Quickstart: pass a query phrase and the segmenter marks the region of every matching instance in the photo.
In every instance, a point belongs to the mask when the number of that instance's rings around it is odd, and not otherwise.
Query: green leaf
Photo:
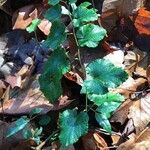
[[[33,137],[33,135],[31,131],[32,130],[26,130],[23,132],[23,136],[25,139],[29,139]]]
[[[115,93],[113,93],[109,92],[109,93],[102,95],[93,94],[89,95],[89,99],[94,102],[97,106],[99,106],[105,102],[115,102],[119,103],[124,101],[124,97],[122,95]]]
[[[23,118],[19,118],[19,119],[15,121],[15,126],[14,127],[10,127],[7,132],[6,135],[7,138],[15,134],[21,130],[28,124],[30,120],[26,117],[21,117]]]
[[[36,19],[32,20],[31,26],[30,24],[26,29],[29,33],[35,32],[34,31],[38,28],[36,27],[40,24],[41,20],[39,19]]]
[[[66,73],[70,70],[70,66],[69,61],[64,49],[56,49],[52,54],[49,59],[45,64],[44,68],[44,72],[42,74],[39,78],[40,88],[41,90],[44,94],[47,99],[51,102],[55,102],[61,95],[62,94],[61,79],[65,73]]]
[[[48,123],[52,120],[51,119],[48,115],[45,115],[41,117],[40,116],[39,123],[41,126],[45,126],[49,124]]]
[[[121,103],[117,102],[105,102],[99,106],[96,110],[98,112],[103,114],[109,119],[114,111],[119,107]]]
[[[89,118],[87,112],[80,112],[78,115],[76,110],[67,110],[65,111],[61,114],[59,119],[60,121],[60,126],[61,130],[59,138],[62,145],[64,147],[74,143],[77,142],[77,141],[80,137],[88,132],[88,124]]]
[[[101,113],[95,113],[95,117],[100,126],[104,128],[102,129],[104,129],[111,134],[112,131],[110,122],[109,121],[106,116],[107,115],[105,115]]]
[[[48,48],[55,49],[61,46],[59,45],[61,44],[65,41],[66,37],[65,29],[65,25],[61,22],[57,20],[53,22],[52,26],[51,31],[46,40],[44,41],[43,46],[47,47]]]
[[[60,19],[61,17],[61,12],[62,10],[60,5],[58,4],[48,9],[44,15],[45,19],[47,19],[51,22],[53,22],[57,19]]]
[[[38,114],[44,109],[42,108],[35,108],[31,111],[30,115],[32,116],[33,115]]]
[[[98,46],[99,42],[104,38],[106,34],[106,30],[103,28],[97,25],[92,24],[89,24],[81,26],[77,32],[77,36],[80,46],[83,47],[85,46],[93,48]]]
[[[116,66],[109,61],[104,59],[97,59],[89,64],[86,68],[87,78],[84,82],[82,88],[81,93],[89,94],[87,95],[96,94],[106,94],[108,92],[108,88],[114,88],[120,85],[128,78],[128,74],[121,68],[116,67]]]
[[[75,27],[79,27],[81,25],[86,22],[89,22],[97,20],[99,15],[97,14],[97,10],[93,8],[89,9],[90,8],[86,8],[92,4],[88,2],[83,2],[85,3],[81,3],[73,12],[73,16],[74,20],[73,18],[73,23]]]
[[[36,128],[34,134],[34,138],[40,136],[42,134],[43,128],[41,126],[40,128]]]
[[[99,106],[96,110],[95,117],[100,126],[102,126],[107,132],[111,133],[111,126],[108,119],[109,119],[114,111],[120,106],[120,102],[116,101],[114,102],[105,102]]]
[[[76,0],[69,0],[69,2],[70,4],[75,3],[78,1]]]
[[[61,1],[59,0],[48,0],[48,4],[50,5],[54,5],[53,6],[59,3]]]
[[[34,137],[32,139],[37,143],[35,144],[39,145],[41,141],[40,138],[41,137]]]

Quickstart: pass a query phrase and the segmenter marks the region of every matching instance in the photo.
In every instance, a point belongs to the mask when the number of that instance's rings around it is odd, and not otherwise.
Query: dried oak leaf
[[[135,22],[134,24],[140,35],[141,34],[150,35],[150,11],[146,10],[145,8],[141,8],[141,10],[140,8],[136,17]]]
[[[149,124],[150,120],[150,94],[149,92],[146,96],[137,101],[134,101],[132,107],[131,105],[129,113],[128,118],[133,119],[134,124],[136,131],[137,134],[141,132],[141,131],[145,129],[145,127]]]

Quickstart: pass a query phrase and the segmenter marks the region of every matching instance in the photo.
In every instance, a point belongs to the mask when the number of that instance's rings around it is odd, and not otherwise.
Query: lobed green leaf
[[[78,115],[76,110],[67,110],[65,111],[61,114],[59,119],[60,121],[60,126],[61,130],[59,138],[62,145],[64,147],[74,143],[77,142],[77,141],[80,137],[88,132],[88,124],[89,118],[87,112],[80,112]]]
[[[85,46],[93,48],[98,46],[99,42],[104,38],[106,34],[106,30],[103,28],[97,25],[92,24],[89,24],[81,26],[77,32],[77,36],[80,46],[83,47]]]
[[[62,10],[60,5],[58,4],[50,8],[46,11],[44,15],[45,19],[49,20],[50,22],[54,22],[56,20],[61,18],[61,12]]]
[[[59,45],[61,44],[65,41],[67,34],[66,36],[65,30],[65,26],[61,21],[57,20],[55,20],[52,24],[51,32],[50,33],[45,41],[44,40],[43,46],[48,48],[55,49],[61,46]]]
[[[128,78],[128,74],[121,68],[116,67],[116,66],[109,61],[104,59],[98,59],[90,63],[86,68],[87,78],[84,82],[82,88],[81,93],[89,94],[87,95],[95,94],[99,95],[105,94],[108,92],[108,88],[114,88],[120,85]]]
[[[69,61],[64,49],[55,49],[48,61],[45,63],[44,70],[43,74],[39,77],[40,88],[41,90],[44,94],[47,99],[51,102],[53,102],[57,100],[62,93],[61,80],[61,79],[65,73],[66,73],[70,70],[70,66]]]

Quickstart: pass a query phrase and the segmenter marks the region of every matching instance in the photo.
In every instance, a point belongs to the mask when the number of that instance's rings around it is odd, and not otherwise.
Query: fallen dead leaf
[[[136,92],[137,88],[138,88],[146,82],[146,80],[142,78],[138,78],[137,80],[132,79],[134,78],[129,77],[127,81],[122,84],[121,86],[114,90],[114,92],[122,94],[127,100],[114,112],[110,120],[112,122],[120,122],[121,124],[122,125],[123,125],[128,117],[129,110],[133,103],[133,101],[128,98],[130,98],[130,94]]]
[[[68,100],[68,97],[66,96],[60,97],[58,101],[54,104],[49,103],[49,101],[44,97],[42,93],[39,89],[39,85],[37,80],[36,80],[30,85],[32,86],[25,91],[21,91],[23,92],[18,94],[20,95],[15,97],[9,100],[5,102],[4,102],[3,106],[4,114],[9,114],[13,115],[22,114],[28,114],[30,113],[32,109],[37,108],[41,108],[43,109],[41,113],[42,114],[44,114],[51,110],[57,110],[62,108],[70,104],[73,101]],[[0,109],[0,114],[3,113],[2,108],[1,106]]]
[[[115,135],[111,135],[112,141],[112,145],[116,145],[118,142],[120,138],[120,135],[114,134]]]
[[[139,8],[143,6],[144,0],[104,0],[103,6],[101,19],[103,27],[110,31],[112,28],[116,26],[116,22],[119,18],[120,17],[125,17],[125,16],[127,17],[132,14],[136,12]]]
[[[132,101],[128,99],[128,100],[125,101],[113,114],[110,120],[110,122],[118,122],[122,124],[120,125],[123,125],[128,117],[129,109],[132,105],[133,101]]]
[[[139,100],[138,101],[134,101],[133,105],[130,108],[129,114],[128,117],[129,118],[131,119],[132,117],[136,131],[137,135],[138,134],[149,124],[150,120],[150,93],[149,93],[144,97],[143,97]]]
[[[16,76],[18,75],[14,76],[9,75],[8,77],[7,75],[5,80],[8,84],[9,83],[12,88],[17,87],[21,87],[21,76]]]
[[[39,25],[38,24],[38,28],[46,35],[49,35],[52,24],[52,23],[45,19],[43,19]]]
[[[106,150],[108,150],[107,147],[109,146],[107,144],[103,137],[99,135],[101,134],[94,132],[89,132],[88,134],[82,137],[82,141],[84,149],[85,150],[95,150],[103,148],[106,148]]]
[[[126,142],[121,144],[117,149],[118,150],[148,150],[150,147],[150,128],[147,127],[147,128],[143,130],[140,134],[135,136],[131,138],[127,141]]]

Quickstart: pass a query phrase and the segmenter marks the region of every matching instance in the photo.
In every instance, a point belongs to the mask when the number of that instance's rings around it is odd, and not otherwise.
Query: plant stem
[[[86,103],[85,110],[87,113],[88,107],[88,101],[87,92],[86,95]]]
[[[73,30],[73,34],[77,48],[77,52],[79,61],[82,71],[83,75],[83,79],[87,78],[86,77],[86,74],[85,67],[82,63],[81,56],[80,47],[76,34],[74,26],[72,25]],[[69,13],[69,17],[71,21],[71,23],[73,23],[73,19],[71,15]],[[70,12],[69,5],[65,2],[63,0],[63,4],[64,2]]]

